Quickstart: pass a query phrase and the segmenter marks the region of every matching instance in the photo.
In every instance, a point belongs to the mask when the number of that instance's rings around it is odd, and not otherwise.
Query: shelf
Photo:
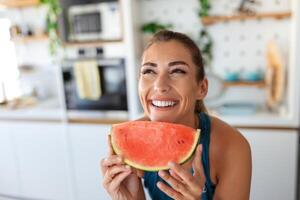
[[[248,15],[242,14],[238,15],[220,16],[214,16],[202,17],[201,20],[204,26],[205,25],[211,25],[217,23],[225,22],[229,21],[246,20],[253,19],[257,19],[257,20],[266,18],[281,19],[288,18],[292,16],[291,12],[279,12],[277,13],[259,13],[252,15]]]
[[[124,41],[121,39],[117,40],[110,40],[94,41],[78,42],[68,42],[64,43],[63,47],[95,47],[107,44],[121,43]]]
[[[223,81],[224,87],[251,87],[264,88],[265,86],[265,82],[263,81],[243,81],[227,82],[225,81],[224,83]]]
[[[36,42],[45,41],[49,39],[48,35],[44,34],[40,34],[42,35],[26,36],[20,36],[13,38],[12,37],[12,41],[16,42],[17,43],[25,43]]]
[[[9,8],[15,8],[28,7],[35,6],[39,5],[40,1],[38,0],[0,0],[0,6],[6,7]]]

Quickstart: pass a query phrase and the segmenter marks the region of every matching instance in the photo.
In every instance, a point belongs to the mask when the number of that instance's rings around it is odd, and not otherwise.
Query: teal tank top
[[[201,127],[201,136],[199,141],[197,143],[202,144],[203,148],[202,149],[202,163],[206,180],[202,193],[202,199],[200,200],[212,200],[215,190],[215,186],[212,182],[210,175],[209,156],[210,134],[210,132],[211,124],[209,116],[205,113],[203,112],[199,114],[199,122],[200,120],[199,127],[200,125],[199,130]],[[159,189],[156,185],[157,181],[161,181],[168,185],[163,179],[161,179],[157,172],[145,172],[144,175],[144,184],[153,200],[170,200],[172,199]]]

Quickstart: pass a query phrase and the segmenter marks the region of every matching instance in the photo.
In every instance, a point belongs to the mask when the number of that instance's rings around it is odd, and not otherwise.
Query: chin
[[[167,116],[155,116],[151,115],[153,116],[150,115],[149,117],[151,121],[156,121],[165,122],[174,123],[175,121],[175,119],[171,118],[173,117]]]

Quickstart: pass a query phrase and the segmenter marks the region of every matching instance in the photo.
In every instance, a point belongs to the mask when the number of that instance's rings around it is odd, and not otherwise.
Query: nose
[[[155,78],[154,86],[154,90],[155,92],[164,93],[168,92],[170,90],[170,86],[168,77],[167,76],[162,74],[162,75],[157,76],[156,80]]]

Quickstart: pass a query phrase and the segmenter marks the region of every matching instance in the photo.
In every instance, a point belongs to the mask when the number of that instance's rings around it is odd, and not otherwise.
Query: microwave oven
[[[84,41],[107,40],[120,40],[122,37],[122,30],[120,10],[120,6],[118,2],[102,2],[94,4],[74,5],[68,9],[68,16],[69,32],[68,41]]]
[[[99,58],[96,60],[98,64],[97,69],[98,67],[99,83],[101,92],[101,96],[96,99],[90,99],[82,98],[78,92],[78,82],[75,71],[75,64],[82,61],[88,60],[89,59],[64,60],[62,64],[62,71],[63,85],[65,97],[65,101],[66,107],[68,111],[128,111],[127,104],[127,100],[125,68],[125,63],[124,59],[120,58]]]

